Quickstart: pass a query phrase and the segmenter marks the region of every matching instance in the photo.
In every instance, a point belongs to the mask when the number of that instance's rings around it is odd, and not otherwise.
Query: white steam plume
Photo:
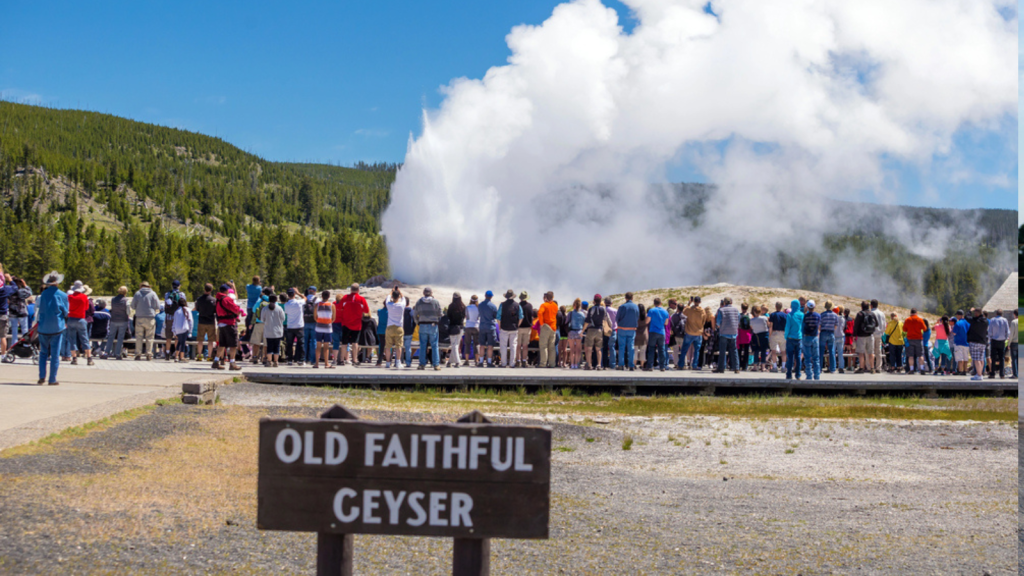
[[[711,2],[708,14],[704,1],[626,0],[639,21],[630,34],[622,31],[615,11],[594,0],[578,0],[558,6],[541,26],[516,26],[506,38],[512,53],[507,65],[491,68],[482,80],[453,79],[439,110],[424,113],[423,135],[410,141],[405,162],[393,186],[391,204],[383,218],[394,275],[408,281],[494,287],[517,286],[610,291],[699,283],[726,260],[734,282],[770,275],[765,257],[774,249],[814,243],[826,227],[827,198],[853,198],[867,192],[885,203],[894,197],[882,162],[887,158],[922,164],[951,151],[953,134],[964,127],[995,129],[1017,111],[1017,23],[1014,3],[1000,0],[724,0]],[[698,229],[686,224],[669,201],[652,199],[650,182],[665,181],[665,165],[685,157],[717,185]]]

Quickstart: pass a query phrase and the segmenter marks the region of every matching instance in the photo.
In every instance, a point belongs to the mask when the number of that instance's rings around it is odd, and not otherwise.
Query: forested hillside
[[[387,204],[396,165],[360,165],[358,169],[327,165],[268,162],[217,138],[92,112],[50,109],[0,101],[0,235],[0,260],[10,270],[35,278],[56,267],[104,292],[146,279],[163,287],[176,277],[193,293],[202,283],[261,274],[276,285],[340,285],[387,272],[387,250],[378,228],[380,213]]]

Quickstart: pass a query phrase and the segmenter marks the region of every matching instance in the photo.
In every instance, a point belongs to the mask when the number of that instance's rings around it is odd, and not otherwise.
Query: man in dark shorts
[[[350,288],[350,293],[339,300],[336,307],[340,313],[342,328],[339,355],[336,365],[342,366],[346,363],[348,346],[352,346],[352,362],[354,366],[358,365],[359,337],[362,327],[362,319],[364,314],[369,314],[370,310],[365,298],[359,294],[359,283],[353,283]]]
[[[212,369],[224,370],[223,362],[230,363],[230,370],[242,370],[235,362],[235,355],[238,345],[238,336],[237,325],[238,319],[241,314],[241,309],[228,292],[229,288],[228,284],[222,284],[216,297],[217,302],[216,309],[218,332],[218,347],[213,361]]]

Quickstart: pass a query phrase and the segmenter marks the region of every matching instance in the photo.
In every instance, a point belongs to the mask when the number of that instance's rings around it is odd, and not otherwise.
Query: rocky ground
[[[807,574],[848,573],[1011,574],[1018,570],[1010,538],[1018,525],[1018,425],[1013,423],[884,422],[696,417],[598,419],[543,416],[502,420],[551,424],[554,429],[551,538],[545,541],[493,541],[493,574]],[[222,403],[212,407],[163,406],[133,420],[48,446],[8,451],[0,463],[0,574],[312,573],[316,539],[311,534],[260,532],[255,527],[256,422],[263,415],[313,415],[338,396],[330,391],[240,384],[225,388]],[[445,539],[356,536],[356,574],[450,574],[451,541]],[[451,421],[450,415],[365,410],[360,417],[381,420]]]

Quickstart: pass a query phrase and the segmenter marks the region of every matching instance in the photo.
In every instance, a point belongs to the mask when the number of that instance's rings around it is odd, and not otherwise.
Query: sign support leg
[[[453,576],[489,576],[490,544],[490,539],[477,539],[455,538],[453,556]]]
[[[354,539],[352,534],[338,534],[319,532],[317,536],[317,576],[353,576]],[[320,416],[324,419],[358,419],[355,415],[336,404]]]

